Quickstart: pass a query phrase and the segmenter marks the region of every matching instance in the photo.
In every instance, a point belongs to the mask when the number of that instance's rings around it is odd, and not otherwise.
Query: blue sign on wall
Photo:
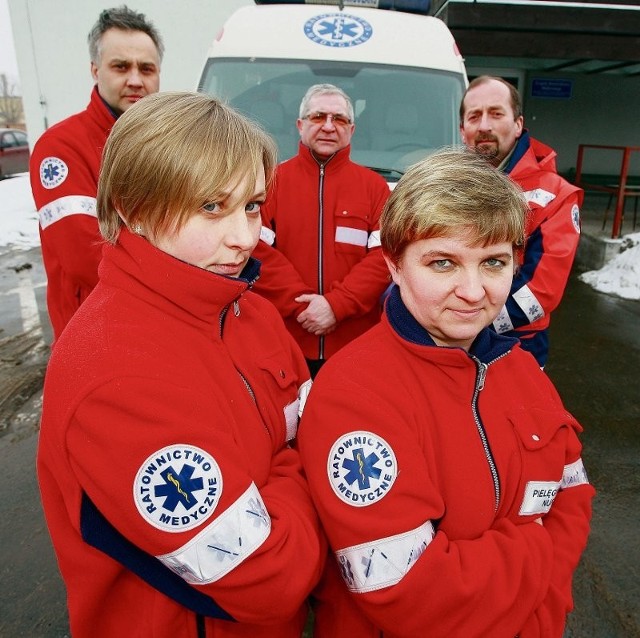
[[[565,79],[543,78],[533,78],[531,85],[531,97],[541,98],[564,99],[570,99],[572,95],[573,80]]]

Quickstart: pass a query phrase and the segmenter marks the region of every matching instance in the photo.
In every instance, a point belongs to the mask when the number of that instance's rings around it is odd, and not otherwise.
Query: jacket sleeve
[[[568,195],[550,203],[548,207],[553,207],[542,222],[527,239],[523,263],[515,275],[506,306],[511,325],[505,329],[518,328],[533,323],[542,317],[551,313],[560,303],[571,271],[579,240],[579,207],[582,201],[582,191],[571,190]],[[505,331],[495,326],[500,333]]]
[[[296,613],[319,578],[326,548],[302,472],[298,453],[286,444],[273,453],[268,478],[260,485],[255,484],[242,447],[224,425],[229,419],[229,407],[222,398],[200,397],[193,390],[153,379],[131,378],[125,391],[120,380],[95,389],[78,407],[71,422],[67,439],[69,462],[85,492],[108,521],[143,554],[140,560],[156,557],[173,579],[178,573],[197,597],[207,596],[239,622],[266,624],[288,619]],[[175,507],[176,499],[196,499],[197,505],[188,510],[195,523],[169,531],[142,510],[155,513],[153,499],[135,499],[149,484],[150,476],[164,468],[166,481],[155,492],[174,503],[164,501],[163,510],[175,508],[175,517],[185,516],[184,510]],[[185,459],[184,454],[161,466],[153,459],[185,444],[193,453]],[[195,460],[219,468],[204,481],[192,468]],[[161,576],[149,584],[164,592]],[[206,508],[214,508],[207,518]]]
[[[433,475],[414,429],[406,425],[412,421],[413,399],[399,388],[390,399],[383,399],[355,379],[348,379],[333,366],[331,378],[324,369],[315,382],[301,421],[298,440],[303,464],[320,517],[354,602],[377,627],[396,636],[419,636],[428,628],[430,638],[505,636],[512,638],[542,601],[548,589],[551,572],[552,545],[549,533],[534,521],[518,525],[504,518],[496,519],[479,537],[454,541],[438,528],[438,522],[445,514],[446,500]],[[397,472],[388,474],[388,481],[395,479],[382,493],[372,493],[371,504],[347,503],[359,494],[347,494],[342,483],[331,482],[334,465],[346,459],[355,480],[366,481],[377,466],[390,468],[395,457]],[[360,432],[370,442],[364,455],[351,436]]]
[[[97,176],[86,158],[74,147],[55,135],[46,134],[35,145],[30,161],[30,178],[33,196],[39,216],[41,240],[55,255],[57,261],[69,279],[86,288],[93,288],[98,281],[97,267],[101,257],[103,240],[99,231],[96,209]],[[57,185],[45,188],[41,173],[49,171],[49,184],[56,175],[61,178]],[[66,169],[66,176],[62,179]]]
[[[581,448],[576,432],[572,429],[568,438],[567,457],[564,473],[559,492],[550,511],[543,517],[543,525],[551,537],[553,545],[553,567],[549,590],[543,602],[525,624],[519,633],[520,638],[539,638],[543,636],[559,636],[563,634],[567,614],[573,609],[572,588],[573,576],[586,545],[589,532],[593,498],[595,491],[588,481],[580,455]]]
[[[276,189],[272,188],[267,199],[261,210],[262,223],[261,237],[252,255],[262,263],[259,280],[253,285],[253,290],[273,303],[283,318],[294,317],[306,308],[306,304],[301,304],[294,301],[297,296],[307,293],[312,293],[316,290],[307,284],[287,257],[274,246],[274,226],[272,212],[277,205],[276,196]]]
[[[390,192],[385,180],[374,174],[376,179],[371,185],[371,210],[373,214],[373,221],[369,235],[368,250],[364,258],[356,264],[342,280],[332,282],[329,291],[325,296],[332,308],[337,320],[341,321],[347,318],[360,316],[365,314],[381,301],[381,297],[390,282],[389,271],[384,261],[380,244],[380,230],[379,219]]]

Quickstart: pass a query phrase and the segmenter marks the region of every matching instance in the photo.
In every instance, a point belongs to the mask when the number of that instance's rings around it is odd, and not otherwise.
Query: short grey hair
[[[153,42],[157,50],[160,62],[162,61],[164,50],[163,40],[159,32],[153,24],[147,20],[144,14],[129,9],[126,5],[103,10],[88,35],[88,43],[91,62],[98,64],[100,59],[100,41],[105,32],[113,28],[128,31],[140,31],[147,34]]]
[[[332,84],[325,83],[313,85],[308,89],[301,101],[299,112],[299,118],[302,119],[308,114],[308,105],[311,99],[318,95],[339,95],[345,99],[347,106],[347,114],[352,123],[354,120],[354,111],[352,102],[349,96],[340,88]]]

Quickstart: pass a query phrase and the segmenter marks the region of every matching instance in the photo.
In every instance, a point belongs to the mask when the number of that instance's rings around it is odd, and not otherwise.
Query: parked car
[[[16,129],[0,129],[0,180],[7,176],[17,173],[29,172],[29,161],[30,153],[27,135],[24,131]]]

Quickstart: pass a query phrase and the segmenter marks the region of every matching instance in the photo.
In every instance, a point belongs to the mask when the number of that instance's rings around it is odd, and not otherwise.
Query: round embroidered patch
[[[141,515],[153,526],[164,531],[173,532],[181,532],[200,525],[212,515],[219,501],[222,491],[222,476],[218,464],[210,454],[197,447],[185,444],[176,444],[164,448],[149,456],[141,466],[135,478],[133,489],[134,500]]]
[[[47,157],[41,161],[39,172],[42,186],[46,189],[52,189],[58,186],[64,182],[68,175],[68,168],[64,161],[56,157]]]
[[[571,211],[571,216],[573,224],[577,232],[580,234],[581,230],[580,225],[580,214],[579,207],[575,204],[574,204]]]
[[[342,48],[356,46],[365,42],[371,37],[373,30],[369,22],[359,17],[341,12],[339,13],[330,13],[317,15],[307,21],[304,26],[304,34],[315,43],[325,46]]]
[[[390,490],[397,476],[397,462],[394,452],[384,439],[370,432],[364,431],[354,431],[339,438],[331,448],[328,459],[327,468],[330,483],[334,491],[339,498],[352,506],[361,507],[369,506],[383,498]]]

